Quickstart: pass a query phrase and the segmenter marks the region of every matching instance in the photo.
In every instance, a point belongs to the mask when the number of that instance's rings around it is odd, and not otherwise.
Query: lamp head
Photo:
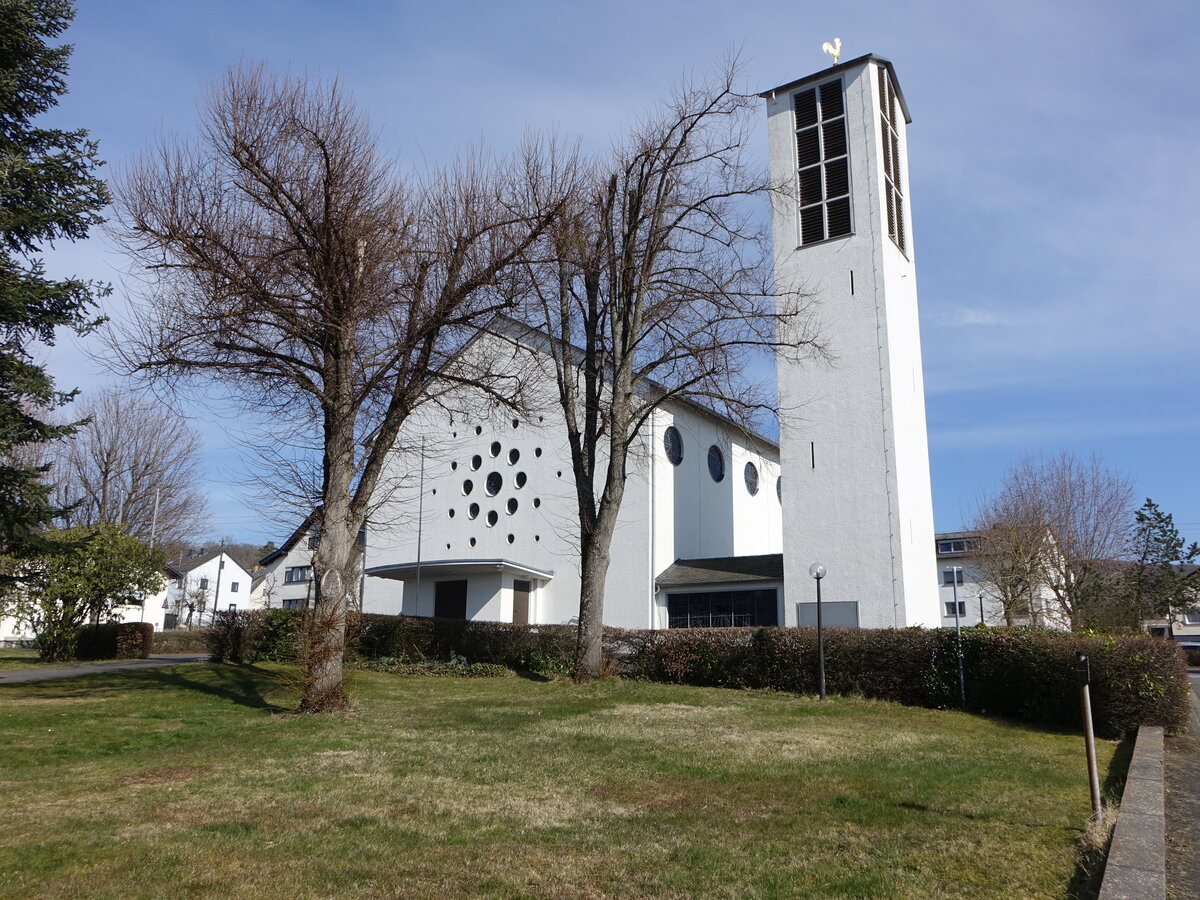
[[[826,570],[825,566],[819,563],[813,563],[809,568],[809,573],[811,577],[820,580],[826,575]]]

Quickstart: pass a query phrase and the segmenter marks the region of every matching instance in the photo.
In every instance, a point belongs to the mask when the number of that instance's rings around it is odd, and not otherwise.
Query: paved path
[[[70,678],[84,675],[114,671],[203,661],[208,658],[208,654],[191,654],[155,654],[145,659],[121,660],[106,662],[0,671],[0,684],[43,681]]]
[[[1200,669],[1191,669],[1188,674],[1194,689],[1192,698],[1191,725],[1188,733],[1169,737],[1165,741],[1165,795],[1168,895],[1172,898],[1200,898],[1200,863],[1195,850],[1200,846],[1200,695]]]

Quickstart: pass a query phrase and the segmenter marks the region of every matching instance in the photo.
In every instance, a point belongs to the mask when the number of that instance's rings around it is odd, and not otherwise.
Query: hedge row
[[[76,659],[125,659],[148,658],[154,643],[154,629],[151,623],[110,623],[97,625],[86,625],[78,629],[76,637]]]
[[[175,653],[204,652],[208,651],[207,636],[207,630],[188,631],[184,630],[173,630],[155,633],[153,644],[155,653]]]
[[[1147,723],[1178,730],[1187,724],[1189,687],[1183,654],[1175,643],[1156,638],[1095,636],[1025,629],[971,628],[961,633],[968,710],[1057,727],[1077,729],[1080,717],[1075,651],[1089,653],[1094,723],[1099,734],[1116,737]],[[817,693],[817,633],[811,628],[727,628],[654,631],[605,630],[605,652],[614,670],[640,680],[708,686],[769,689],[805,694]],[[577,632],[573,626],[520,626],[511,624],[372,615],[350,615],[347,632],[348,656],[409,662],[460,660],[552,675],[569,672]],[[960,704],[955,633],[949,629],[825,629],[827,691],[935,708],[957,708]],[[282,610],[223,614],[209,634],[209,649],[216,661],[294,660],[303,612]]]
[[[1189,684],[1182,654],[1174,643],[1151,637],[1101,637],[1024,629],[971,628],[961,634],[968,710],[1058,727],[1077,728],[1081,716],[1075,651],[1089,653],[1093,715],[1098,733],[1117,737],[1147,723],[1178,730],[1187,724]],[[664,682],[815,693],[817,689],[817,645],[815,629],[760,628],[663,631],[613,634],[613,647],[625,649],[625,670],[631,677]],[[948,630],[913,629],[894,630],[826,629],[825,636],[827,692],[850,694],[934,708],[958,708],[960,699],[955,632]]]

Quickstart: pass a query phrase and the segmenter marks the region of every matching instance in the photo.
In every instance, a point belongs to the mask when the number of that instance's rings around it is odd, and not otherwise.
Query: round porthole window
[[[474,430],[474,431],[476,435],[477,436],[481,435],[482,431],[482,426],[476,426]]]
[[[542,454],[542,450],[539,446],[537,449],[536,447],[534,453],[535,457],[540,458]]]
[[[519,506],[518,501],[514,498],[512,498],[507,501],[506,506],[507,513],[511,515],[515,514]]]
[[[511,533],[507,535],[507,541],[509,544],[513,544],[515,540],[515,536]]]
[[[513,419],[511,423],[513,429],[517,429],[518,428],[520,423],[518,419]]]
[[[490,445],[489,452],[492,458],[498,457],[500,453],[502,448],[500,442],[494,442]]]
[[[476,538],[473,537],[469,539],[469,545],[472,547],[476,546]]]
[[[462,493],[464,496],[468,495],[472,492],[473,488],[473,481],[470,479],[465,479],[462,484]]]
[[[480,510],[479,503],[471,503],[468,509],[468,518],[473,520],[478,517]]]
[[[449,518],[454,518],[455,516],[455,511],[452,507],[450,510],[449,508],[448,514]]]
[[[518,472],[515,476],[514,481],[516,488],[520,489],[527,483],[527,476],[525,472]]]
[[[497,523],[498,519],[498,514],[494,509],[487,514],[486,520],[488,527],[492,527]]]
[[[520,457],[520,453],[518,449],[514,448],[509,451],[507,458],[510,465],[515,465]]]
[[[533,504],[534,508],[539,508],[541,504],[541,502],[540,498],[536,498],[533,500]]]
[[[778,501],[782,504],[782,476],[777,478],[776,485],[776,492]]]
[[[751,462],[747,462],[744,471],[745,484],[748,492],[752,496],[757,494],[759,489],[759,474],[756,466]]]
[[[711,445],[708,451],[707,458],[708,471],[714,482],[721,482],[725,476],[725,465],[723,453],[717,445]]]
[[[482,463],[482,457],[479,455],[474,455],[471,460],[470,465],[471,470],[477,470],[481,467]]]
[[[458,466],[458,465],[457,461],[452,461],[450,467],[452,471],[453,471],[457,470]]]
[[[493,472],[488,474],[485,484],[485,493],[489,496],[494,496],[503,488],[503,478],[499,472]]]
[[[683,456],[683,445],[681,436],[678,430],[673,426],[669,426],[664,433],[664,447],[667,458],[672,465],[678,466],[682,462]]]

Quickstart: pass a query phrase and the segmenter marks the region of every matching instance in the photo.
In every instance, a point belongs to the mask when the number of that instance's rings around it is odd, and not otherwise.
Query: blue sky
[[[554,129],[598,150],[662,96],[682,73],[703,71],[731,49],[744,55],[747,89],[764,90],[827,66],[820,44],[840,35],[845,59],[872,51],[893,61],[910,109],[910,193],[918,271],[936,527],[958,529],[976,499],[1025,453],[1097,452],[1167,510],[1190,537],[1200,537],[1200,494],[1194,469],[1200,437],[1197,285],[1200,281],[1200,118],[1193,57],[1200,30],[1200,5],[1184,2],[841,2],[568,2],[440,3],[254,0],[193,3],[84,0],[67,38],[76,45],[68,94],[52,118],[61,125],[88,128],[115,170],[159,134],[192,130],[197,100],[216,75],[239,57],[341,78],[379,129],[382,147],[416,165],[440,162],[481,139],[503,152],[528,128]],[[284,538],[293,523],[263,519],[236,484],[245,466],[229,437],[196,410],[206,439],[214,534],[254,541]],[[118,282],[110,307],[119,313],[121,260],[100,237],[47,255],[53,271]],[[88,345],[70,338],[50,353],[50,365],[64,387],[113,380],[86,357]],[[765,159],[765,117],[756,152]]]

